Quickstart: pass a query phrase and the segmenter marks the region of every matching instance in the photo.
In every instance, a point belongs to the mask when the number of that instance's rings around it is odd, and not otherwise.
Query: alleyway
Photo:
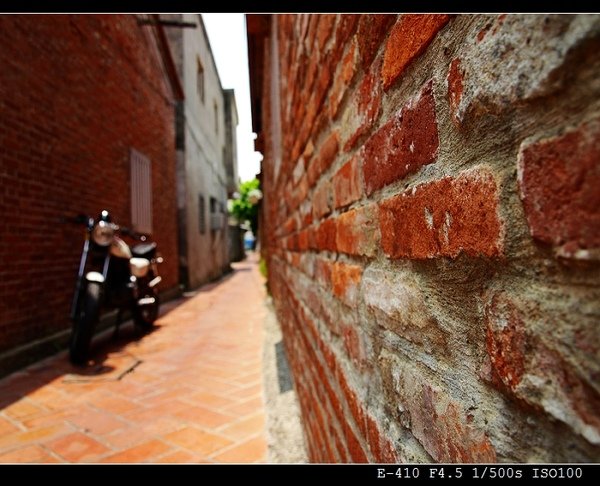
[[[132,329],[125,327],[120,340],[110,342],[110,332],[94,340],[98,366],[86,375],[70,366],[65,353],[60,354],[0,380],[0,462],[263,462],[267,460],[262,371],[263,324],[265,319],[264,288],[255,259],[250,259],[234,265],[235,271],[218,283],[203,287],[195,295],[165,304],[155,331],[139,340],[133,338]]]

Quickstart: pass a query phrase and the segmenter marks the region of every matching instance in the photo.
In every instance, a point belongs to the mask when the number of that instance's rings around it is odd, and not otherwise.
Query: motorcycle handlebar
[[[73,217],[69,216],[63,216],[59,217],[59,222],[65,224],[87,225],[89,221],[90,217],[84,214],[80,214],[78,215]]]
[[[139,233],[129,228],[125,227],[120,227],[120,230],[121,234],[132,237],[134,239],[141,241],[146,241],[147,237],[148,236],[142,233]]]
[[[59,222],[66,224],[74,224],[79,225],[90,226],[93,219],[88,216],[84,214],[80,214],[74,217],[68,216],[63,216],[59,217]],[[137,232],[127,227],[114,225],[115,229],[123,235],[125,235],[139,241],[146,241],[149,235]]]

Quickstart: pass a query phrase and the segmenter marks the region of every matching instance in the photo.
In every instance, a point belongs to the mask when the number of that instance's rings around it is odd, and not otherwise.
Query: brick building
[[[162,27],[141,20],[153,20],[145,16],[121,15],[1,15],[0,23],[0,202],[0,373],[64,346],[71,326],[68,317],[83,241],[82,229],[59,223],[60,216],[82,213],[96,215],[104,208],[109,209],[119,224],[133,226],[141,224],[132,220],[132,193],[150,194],[151,216],[140,229],[150,230],[165,259],[161,269],[164,291],[176,288],[178,283],[175,129],[175,102],[183,96]],[[151,170],[150,187],[134,187],[131,182],[132,158],[149,162]]]
[[[180,271],[180,281],[185,288],[195,288],[207,281],[216,279],[229,269],[229,231],[227,215],[227,200],[237,188],[237,165],[236,140],[237,112],[233,90],[223,90],[201,15],[191,14],[160,15],[166,21],[187,24],[188,28],[168,28],[167,33],[175,64],[186,95],[177,105],[177,168]]]
[[[256,148],[263,152],[263,251],[268,263],[269,281],[300,400],[310,458],[314,461],[486,462],[499,461],[600,461],[600,114],[600,17],[593,15],[456,15],[247,15],[254,130],[258,133]]]

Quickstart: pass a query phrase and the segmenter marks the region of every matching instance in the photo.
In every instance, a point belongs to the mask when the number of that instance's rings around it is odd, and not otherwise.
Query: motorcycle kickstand
[[[123,313],[122,309],[119,309],[117,314],[117,318],[115,328],[113,334],[112,339],[115,340],[118,338],[119,333],[119,329],[122,322],[122,313]]]

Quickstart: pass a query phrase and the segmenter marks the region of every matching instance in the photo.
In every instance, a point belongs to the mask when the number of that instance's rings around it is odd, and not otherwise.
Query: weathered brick
[[[318,48],[317,52],[322,53],[325,51],[325,46],[330,37],[332,33],[337,19],[337,15],[327,14],[319,15],[319,20],[317,28],[317,38]]]
[[[596,367],[575,356],[563,345],[567,337],[561,330],[558,339],[537,328],[535,322],[540,319],[555,320],[556,310],[545,309],[538,304],[529,301],[521,302],[520,296],[512,295],[507,291],[499,291],[488,296],[485,306],[485,316],[487,332],[486,341],[491,368],[490,381],[507,394],[536,409],[542,409],[555,418],[567,424],[593,444],[600,444],[600,394],[590,378]],[[586,345],[597,346],[597,337],[592,337]],[[570,342],[570,347],[578,344]],[[597,353],[597,347],[591,353]],[[485,371],[482,375],[487,378]]]
[[[472,414],[468,412],[466,406],[456,401],[440,387],[429,382],[424,375],[405,363],[391,364],[391,369],[396,395],[404,414],[408,414],[411,431],[435,461],[444,462],[496,462],[496,451],[485,432],[476,426]]]
[[[508,15],[500,21],[494,20],[494,26],[481,40],[465,44],[460,54],[464,90],[453,116],[462,124],[466,119],[489,115],[497,116],[511,111],[516,106],[556,93],[570,84],[573,65],[583,66],[593,59],[592,52],[597,51],[597,41],[593,41],[599,28],[600,22],[596,16],[574,15]],[[573,57],[588,52],[587,60],[581,59],[572,63]]]
[[[460,62],[460,58],[455,58],[450,65],[447,78],[448,90],[448,98],[453,121],[457,124],[459,123],[457,112],[464,91],[463,80],[463,75],[461,71]]]
[[[339,217],[336,222],[337,227],[336,236],[336,247],[338,251],[353,255],[362,255],[372,257],[376,254],[380,239],[379,227],[377,217],[377,209],[375,205],[370,205],[346,212]]]
[[[430,353],[441,353],[446,354],[448,350],[448,339],[447,332],[442,329],[435,318],[427,307],[424,293],[419,287],[413,276],[404,272],[389,272],[373,267],[369,267],[364,272],[362,282],[362,291],[366,305],[376,321],[382,328],[387,329],[415,344],[423,347]]]
[[[422,54],[438,32],[448,21],[450,17],[446,15],[435,14],[427,15],[405,15],[401,16],[392,29],[385,47],[384,60],[382,70],[383,85],[386,90],[398,79],[413,60]]]
[[[308,168],[308,182],[310,187],[313,187],[321,174],[323,172],[328,168],[337,156],[339,148],[339,133],[336,131],[331,133],[327,139],[325,139],[318,152],[311,161]]]
[[[354,432],[351,428],[348,422],[344,422],[344,435],[345,441],[353,463],[369,463],[368,459],[365,454],[359,441]]]
[[[334,188],[334,204],[335,208],[339,208],[351,204],[360,198],[362,194],[362,186],[361,177],[359,166],[359,159],[356,155],[341,167],[334,176],[333,182]]]
[[[313,203],[313,214],[315,219],[319,219],[330,214],[332,206],[331,200],[332,192],[331,183],[327,180],[321,182],[315,189],[312,197]]]
[[[398,459],[395,453],[394,446],[385,435],[381,433],[377,419],[376,419],[370,415],[366,415],[367,431],[368,443],[371,454],[375,463],[397,463]]]
[[[357,71],[357,67],[358,59],[356,43],[354,41],[350,46],[345,56],[343,57],[342,62],[334,81],[329,99],[329,115],[331,119],[335,119],[338,113],[339,108],[352,82]]]
[[[524,325],[515,308],[499,296],[495,294],[487,308],[487,332],[486,339],[487,351],[491,362],[493,375],[492,376],[493,381],[496,385],[505,387],[511,391],[515,391],[523,376],[525,368],[524,364],[527,351]]]
[[[356,307],[358,298],[358,292],[362,274],[362,268],[356,265],[346,264],[338,262],[333,264],[331,280],[333,292],[342,302],[351,307]]]
[[[357,37],[363,68],[366,70],[372,62],[384,39],[388,31],[396,19],[397,15],[386,14],[368,15],[366,14],[361,16],[358,27]]]
[[[471,256],[482,256],[494,257],[502,254],[502,227],[498,214],[498,199],[496,183],[492,174],[484,168],[477,168],[454,178],[446,178],[418,186],[404,193],[381,202],[379,217],[382,249],[389,258],[404,258],[423,259],[443,256],[454,257],[463,252]]]
[[[600,257],[600,118],[595,118],[559,136],[522,145],[519,152],[518,167],[519,186],[527,220],[532,236],[538,240],[556,246],[560,256],[579,258],[584,259]]]
[[[374,125],[381,112],[381,102],[382,86],[378,74],[380,62],[376,60],[371,67],[370,71],[366,73],[362,81],[358,87],[358,92],[350,109],[345,111],[342,120],[342,124],[354,127],[351,134],[344,143],[344,151],[349,151],[353,149],[363,137],[367,135]]]
[[[333,265],[333,263],[320,257],[315,260],[315,278],[323,287],[327,288],[331,288]]]
[[[381,188],[416,171],[422,166],[435,162],[438,152],[439,143],[438,130],[433,93],[433,81],[429,81],[422,89],[418,96],[410,101],[400,110],[368,140],[363,149],[363,174],[366,191],[368,195]]]
[[[336,251],[336,225],[335,220],[331,219],[327,219],[319,225],[316,231],[315,240],[317,249],[321,251]]]

